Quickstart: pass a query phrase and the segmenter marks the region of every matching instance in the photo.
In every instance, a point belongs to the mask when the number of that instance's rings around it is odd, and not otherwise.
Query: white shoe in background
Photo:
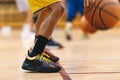
[[[9,37],[10,36],[12,31],[11,26],[2,26],[1,31],[1,35],[5,37]]]
[[[24,24],[23,29],[22,27],[21,38],[29,38],[30,36],[31,31],[30,30],[31,27],[30,24]]]

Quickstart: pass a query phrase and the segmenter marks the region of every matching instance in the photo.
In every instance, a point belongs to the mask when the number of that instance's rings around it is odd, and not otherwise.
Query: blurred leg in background
[[[83,15],[84,11],[84,0],[66,0],[67,14],[67,18],[66,23],[64,29],[65,27],[65,32],[66,38],[67,40],[71,40],[72,38],[72,33],[71,28],[72,30],[73,24],[72,23],[75,18],[77,13],[80,13],[80,15]]]
[[[24,38],[26,38],[30,36],[32,28],[34,27],[32,27],[33,25],[33,21],[32,17],[33,19],[32,12],[31,11],[27,0],[16,0],[16,4],[19,12],[23,13],[25,17],[25,19],[24,23],[22,27],[21,37]]]

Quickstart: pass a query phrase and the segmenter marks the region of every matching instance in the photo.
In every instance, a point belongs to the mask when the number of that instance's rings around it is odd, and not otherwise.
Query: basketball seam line
[[[106,14],[107,13],[113,17],[117,20],[119,20],[119,18],[111,13],[104,9],[105,6],[112,4],[116,5],[115,2],[111,2],[109,3],[104,4],[101,8],[98,7],[100,11],[99,12],[100,19],[101,21],[104,26],[103,30],[104,29],[108,29],[108,27],[106,27],[106,26],[103,19],[102,18],[102,14],[101,16],[103,10]]]
[[[95,10],[94,8],[93,14],[91,20],[91,25],[93,26],[94,25],[94,21],[92,20],[94,20],[94,16],[96,12],[97,9],[102,1],[103,0],[100,0],[98,4],[96,5],[95,6]],[[97,26],[96,28],[98,28]]]

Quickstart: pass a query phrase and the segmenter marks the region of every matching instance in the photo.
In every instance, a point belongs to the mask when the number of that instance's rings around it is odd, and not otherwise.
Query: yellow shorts
[[[32,13],[34,13],[42,9],[43,8],[44,8],[49,5],[60,1],[62,0],[28,0],[30,7],[32,11]]]

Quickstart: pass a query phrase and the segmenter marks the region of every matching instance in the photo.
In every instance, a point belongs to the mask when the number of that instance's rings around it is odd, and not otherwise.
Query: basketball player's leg
[[[55,4],[48,7],[47,8],[46,12],[45,10],[40,11],[38,21],[37,19],[36,28],[37,30],[36,35],[41,35],[45,36],[49,39],[53,31],[54,27],[61,16],[64,11],[63,10],[63,5],[60,1],[60,3],[55,3]],[[46,18],[42,20],[41,18],[44,16],[46,16]],[[42,21],[42,25],[41,23]],[[57,8],[54,8],[55,7]]]
[[[54,3],[54,4],[47,7],[48,8],[50,9],[50,13],[48,15],[45,19],[42,20],[44,21],[42,21],[38,19],[36,25],[37,27],[35,28],[39,27],[39,30],[37,34],[35,34],[39,36],[37,40],[38,41],[39,41],[40,38],[44,38],[45,39],[43,43],[40,43],[42,46],[43,44],[42,48],[40,45],[39,48],[36,48],[36,45],[35,45],[34,49],[33,47],[33,54],[30,55],[35,56],[37,54],[41,53],[43,50],[45,46],[47,41],[49,40],[47,39],[50,39],[52,33],[55,25],[56,25],[58,21],[62,15],[64,11],[63,4],[60,2],[57,3]],[[45,15],[42,13],[40,13],[40,15]],[[40,42],[36,42],[36,44],[40,44],[39,43]],[[39,22],[43,22],[41,24],[41,26]],[[35,51],[39,51],[36,53],[34,51]],[[36,50],[37,49],[39,50]]]
[[[39,34],[39,30],[42,23],[48,16],[49,12],[47,8],[46,8],[42,10],[37,13],[38,15],[38,17],[35,23],[35,31],[36,29],[35,33],[36,39]]]
[[[36,30],[34,31],[36,31],[34,43],[36,43],[36,41],[38,37],[39,33],[38,35],[39,29],[40,28],[39,25],[41,25],[42,21],[46,20],[45,19],[46,17],[47,19],[47,17],[51,11],[50,10],[49,8],[44,8],[46,9],[42,9],[39,13],[35,13],[34,16],[34,23],[37,23],[36,27],[35,25]],[[57,56],[51,57],[49,55],[49,59],[50,59],[55,62],[56,61],[60,60],[59,59]],[[49,50],[45,49],[44,48],[44,53],[42,53],[46,55],[46,52]],[[48,44],[50,40],[46,43]],[[39,16],[38,17],[38,15],[39,15]],[[48,56],[48,55],[47,54],[47,56]]]
[[[39,13],[39,16],[38,16],[38,13],[36,13],[34,17],[36,18],[34,20],[35,23],[39,23],[36,25],[36,36],[35,36],[35,41],[38,35],[39,28],[41,27],[37,26],[37,25],[41,25],[42,21],[49,15],[50,12],[51,12],[50,8],[47,8],[40,11]],[[53,40],[53,38],[51,38],[48,41],[46,45],[46,47],[47,49],[59,49],[59,48],[63,48],[63,46],[60,43]],[[38,17],[40,17],[38,18]],[[51,37],[53,37],[51,36]]]
[[[67,18],[65,26],[65,30],[66,38],[67,40],[71,40],[71,28],[73,27],[72,22],[76,15],[77,11],[73,0],[66,0],[67,10]]]
[[[62,3],[60,2],[56,3],[54,3],[54,4],[49,6],[49,7],[51,10],[50,14],[49,15],[42,23],[40,27],[39,32],[38,34],[43,36],[47,38],[48,39],[49,39],[52,33],[55,26],[62,15],[64,11],[64,8]]]
[[[36,24],[36,28],[37,30],[39,26],[39,31],[36,31],[36,35],[40,36],[38,35],[42,36],[48,40],[50,37],[53,31],[54,27],[55,26],[62,15],[64,11],[63,4],[60,2],[56,3],[54,3],[54,4],[47,7],[48,8],[50,9],[50,12],[46,18],[44,19],[44,17],[43,18],[43,19],[40,19],[40,16],[44,16],[45,16],[45,13],[43,12],[41,12]],[[32,54],[33,56],[37,54]],[[39,52],[38,55],[40,52],[39,50]]]
[[[49,6],[46,7],[51,8],[51,13],[46,17],[48,18],[46,18],[41,21],[38,20],[36,24],[37,27],[35,28],[39,27],[39,31],[35,34],[38,35],[35,45],[33,48],[32,52],[30,53],[28,53],[27,58],[24,63],[23,65],[23,69],[36,71],[45,72],[58,72],[61,68],[53,63],[49,63],[44,61],[45,60],[41,60],[41,58],[39,58],[39,63],[37,64],[43,64],[40,66],[33,66],[35,65],[34,62],[35,61],[37,61],[38,62],[36,58],[40,57],[39,56],[40,55],[41,55],[44,49],[47,42],[51,35],[54,28],[54,27],[59,19],[62,15],[64,9],[62,5],[61,6],[61,2],[56,2],[58,3],[55,3]],[[33,63],[32,65],[30,64],[28,63],[32,62]],[[43,15],[45,14],[41,13],[39,14]],[[26,65],[27,63],[27,67]],[[40,22],[42,23],[39,23]],[[31,67],[32,66],[32,69]]]

